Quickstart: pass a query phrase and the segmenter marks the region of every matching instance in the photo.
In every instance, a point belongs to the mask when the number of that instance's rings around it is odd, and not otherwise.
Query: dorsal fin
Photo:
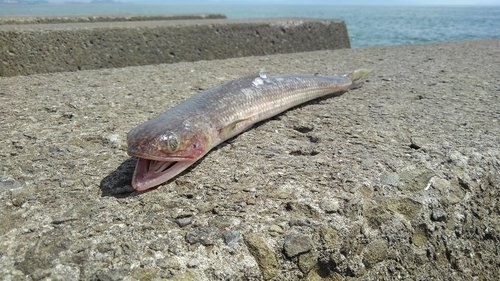
[[[258,73],[251,73],[243,76],[237,79],[250,79],[259,78],[263,79],[268,78],[268,76],[265,67],[262,67]]]

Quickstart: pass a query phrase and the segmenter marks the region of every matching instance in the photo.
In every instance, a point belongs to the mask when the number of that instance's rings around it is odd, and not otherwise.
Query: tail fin
[[[352,82],[351,86],[349,88],[350,90],[358,88],[362,86],[363,82],[361,82],[357,81],[372,71],[371,69],[358,69],[353,71],[348,75]]]
[[[355,81],[360,79],[372,71],[371,69],[358,69],[353,71],[348,75],[351,80],[351,81]]]

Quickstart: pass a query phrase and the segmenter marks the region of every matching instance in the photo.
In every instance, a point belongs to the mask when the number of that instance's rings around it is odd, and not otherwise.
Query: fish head
[[[128,150],[129,155],[143,158],[159,160],[182,161],[198,158],[205,153],[206,138],[205,138],[199,134],[194,134],[190,131],[186,130],[167,130],[153,134],[139,130],[134,129],[127,134]]]
[[[192,126],[188,121],[176,122],[172,120],[166,123],[158,124],[158,120],[153,119],[133,129],[127,134],[128,150],[128,154],[138,158],[132,181],[132,185],[134,189],[141,191],[154,187],[171,179],[180,173],[199,159],[212,148],[213,138],[209,133],[210,131],[206,123],[197,122],[198,126]]]

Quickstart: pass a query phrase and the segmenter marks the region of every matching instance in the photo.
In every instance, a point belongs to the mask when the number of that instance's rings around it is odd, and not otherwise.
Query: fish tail
[[[348,75],[351,80],[351,81],[355,81],[360,79],[372,71],[371,69],[358,69],[353,71]]]
[[[352,82],[353,81],[349,89],[354,89],[358,88],[362,86],[363,82],[356,81],[362,78],[373,70],[369,69],[357,69],[348,74],[348,75]]]

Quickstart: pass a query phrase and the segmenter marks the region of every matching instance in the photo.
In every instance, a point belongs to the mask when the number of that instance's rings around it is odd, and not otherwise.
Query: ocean
[[[352,48],[418,43],[481,38],[500,38],[500,6],[357,6],[315,5],[150,5],[128,4],[36,4],[32,5],[0,4],[0,15],[60,15],[83,14],[87,15],[100,14],[174,14],[197,13],[223,13],[229,18],[297,17],[321,18],[330,19],[340,19],[346,22]]]

